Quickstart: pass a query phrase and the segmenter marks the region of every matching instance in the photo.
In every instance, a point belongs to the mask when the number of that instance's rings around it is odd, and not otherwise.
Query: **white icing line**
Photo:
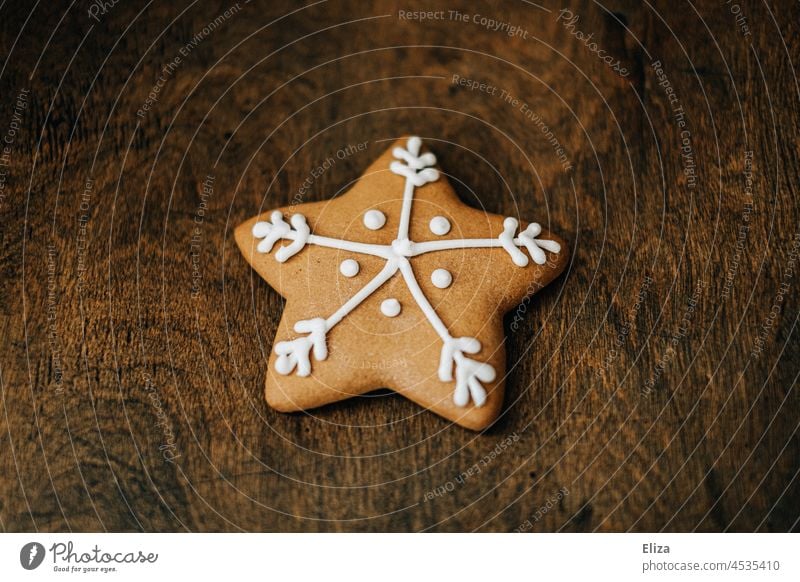
[[[401,216],[397,239],[402,240],[408,239],[410,224],[410,216],[413,198],[413,194],[415,187],[411,180],[407,178],[405,184],[401,214]]]
[[[416,279],[410,263],[406,258],[399,259],[399,267],[408,288],[423,313],[442,340],[446,342],[453,338],[447,328],[437,314],[420,287]]]
[[[257,246],[257,251],[261,253],[270,253],[278,240],[284,240],[293,241],[288,245],[282,247],[276,252],[275,257],[279,262],[284,262],[302,250],[308,244],[337,249],[389,259],[394,255],[389,245],[380,245],[353,241],[310,234],[310,229],[304,216],[298,213],[291,217],[291,222],[293,229],[283,219],[280,211],[274,211],[271,215],[271,222],[261,221],[255,223],[252,228],[252,233],[255,238],[262,239]]]
[[[365,254],[380,257],[388,260],[394,256],[390,245],[382,245],[358,242],[315,235],[311,234],[308,239],[308,244],[348,251],[356,253]]]
[[[453,396],[454,403],[458,406],[462,407],[466,406],[471,398],[477,408],[484,405],[487,399],[487,394],[482,383],[495,381],[496,373],[492,365],[467,358],[460,352],[456,352],[454,356],[456,367],[456,386]]]
[[[438,373],[439,379],[444,382],[449,382],[453,380],[452,368],[457,353],[464,351],[468,353],[477,353],[481,346],[479,341],[475,338],[463,337],[456,339],[452,338],[444,342],[441,352]]]
[[[473,354],[480,351],[481,345],[477,339],[467,337],[453,338],[418,284],[408,259],[399,258],[399,267],[405,281],[414,299],[443,342],[438,371],[439,379],[445,383],[453,380],[452,368],[455,364],[455,377],[456,385],[453,396],[454,403],[460,407],[466,406],[471,398],[477,408],[486,403],[487,393],[480,382],[492,382],[496,377],[496,372],[490,364],[479,362],[466,357],[463,352]]]
[[[560,253],[561,249],[560,244],[554,241],[546,239],[536,239],[536,244],[540,247],[553,253],[556,254]]]
[[[497,239],[491,238],[475,238],[473,239],[455,239],[439,240],[420,242],[412,244],[412,256],[416,256],[431,252],[459,249],[474,248],[493,248],[502,246],[501,242]]]
[[[258,252],[269,254],[277,241],[284,238],[290,238],[294,241],[294,233],[292,233],[291,228],[284,220],[280,211],[273,211],[270,217],[272,222],[258,222],[253,225],[252,232],[254,237],[263,239],[257,246]]]
[[[377,275],[343,305],[333,314],[325,320],[327,328],[326,331],[329,331],[345,317],[380,287],[398,271],[397,259],[390,259],[378,275]]]
[[[282,247],[276,252],[275,256],[276,260],[282,263],[301,251],[305,246],[309,239],[310,233],[310,229],[307,224],[306,219],[302,214],[296,214],[291,217],[290,221],[293,228],[293,241],[288,245]]]
[[[462,407],[466,406],[471,398],[477,408],[486,403],[487,394],[481,383],[494,381],[496,377],[496,372],[490,364],[480,362],[464,356],[464,352],[474,355],[480,351],[481,345],[477,339],[468,337],[461,337],[446,341],[442,347],[438,372],[439,379],[444,382],[454,381],[453,367],[455,367],[455,379],[456,385],[453,395],[453,401],[457,406]]]
[[[328,354],[326,342],[326,321],[320,317],[309,320],[298,321],[294,328],[296,332],[309,334],[291,340],[278,342],[273,349],[277,355],[275,370],[282,375],[289,375],[296,367],[298,376],[303,377],[309,376],[311,372],[311,365],[310,354],[312,350],[316,360],[325,360]]]
[[[406,238],[395,241],[398,245],[402,242],[404,250],[402,254],[413,257],[432,252],[473,248],[505,248],[504,242],[497,238],[473,238],[440,240],[420,242],[412,242]],[[390,245],[373,244],[309,234],[305,243],[319,246],[375,256],[388,260],[397,254]],[[274,228],[272,224],[265,222],[257,222],[253,228],[254,236],[265,239],[258,244],[258,251],[264,253],[270,252],[276,241],[281,239],[295,241],[299,235],[280,219],[285,227]],[[511,239],[510,243],[517,247],[525,246],[530,251],[530,244],[557,254],[561,249],[560,245],[554,241],[543,239],[533,239],[525,230],[518,238]],[[265,232],[263,228],[264,224],[270,229]]]
[[[396,147],[393,151],[393,156],[403,161],[395,161],[390,164],[390,171],[406,178],[404,189],[400,221],[397,240],[407,240],[409,233],[411,209],[413,201],[414,189],[439,179],[439,171],[432,167],[436,164],[436,156],[431,153],[419,154],[422,142],[418,136],[412,136],[407,141],[406,148]]]
[[[294,327],[295,332],[300,333],[307,333],[312,343],[314,356],[318,360],[325,360],[328,356],[326,341],[326,334],[328,330],[325,319],[320,318],[313,318],[315,319],[298,321]]]
[[[514,239],[514,234],[518,226],[518,221],[512,217],[507,217],[504,221],[504,231],[498,237],[503,248],[507,251],[515,265],[521,267],[525,267],[529,262],[527,257],[515,246]]]
[[[374,278],[327,319],[319,318],[298,321],[294,327],[295,332],[309,334],[293,339],[276,343],[274,350],[277,355],[275,370],[282,375],[289,375],[296,367],[298,376],[303,377],[309,376],[311,372],[311,365],[310,354],[313,348],[314,358],[319,361],[326,359],[328,354],[326,342],[326,337],[328,332],[397,272],[398,267],[396,259],[390,259],[379,274]]]
[[[502,248],[507,251],[516,265],[522,267],[528,265],[528,258],[517,247],[525,247],[531,255],[535,263],[541,265],[546,263],[546,257],[542,249],[558,254],[562,247],[555,241],[544,239],[537,239],[529,234],[530,226],[527,230],[520,233],[518,238],[512,238],[509,230],[504,231],[497,239],[485,238],[440,240],[411,243],[411,251],[410,256],[417,256],[427,253],[448,250],[475,248]]]

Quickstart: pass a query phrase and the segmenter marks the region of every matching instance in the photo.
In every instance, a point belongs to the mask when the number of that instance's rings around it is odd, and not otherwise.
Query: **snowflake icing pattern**
[[[288,224],[280,211],[273,211],[270,222],[257,222],[252,229],[253,236],[260,240],[256,251],[269,254],[279,240],[290,241],[275,252],[275,259],[283,263],[300,252],[308,244],[380,257],[387,262],[378,274],[331,315],[295,322],[294,331],[300,336],[291,340],[278,342],[274,347],[277,357],[275,367],[278,374],[287,375],[294,372],[303,377],[311,375],[312,358],[319,361],[327,359],[327,333],[399,271],[417,304],[442,341],[438,378],[443,382],[455,382],[453,402],[463,408],[471,400],[478,408],[486,402],[487,394],[482,384],[494,381],[497,373],[492,366],[468,357],[481,351],[481,343],[474,337],[453,337],[418,284],[410,259],[429,252],[453,249],[480,248],[503,248],[516,266],[523,267],[530,261],[521,248],[526,249],[535,263],[541,265],[546,263],[545,251],[560,253],[560,246],[556,241],[536,239],[542,230],[539,224],[533,223],[517,234],[519,222],[511,217],[504,219],[504,231],[496,238],[477,238],[438,240],[416,243],[408,238],[415,189],[440,178],[433,153],[419,154],[423,142],[417,137],[410,137],[405,148],[397,147],[392,152],[396,160],[390,164],[390,171],[406,178],[397,238],[389,245],[370,244],[312,234],[303,214],[294,214]],[[443,272],[447,279],[443,286],[449,285],[449,273]],[[384,226],[380,223],[369,228],[379,228]]]

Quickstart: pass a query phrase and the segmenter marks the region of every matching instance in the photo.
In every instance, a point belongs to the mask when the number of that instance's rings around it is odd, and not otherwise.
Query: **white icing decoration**
[[[439,171],[431,167],[436,164],[436,158],[431,152],[419,156],[421,145],[421,139],[415,136],[408,139],[406,149],[399,147],[394,148],[393,155],[403,161],[395,161],[390,164],[390,169],[393,173],[406,177],[404,190],[401,217],[397,240],[408,239],[411,209],[415,188],[439,179]]]
[[[380,308],[382,314],[388,317],[395,317],[400,314],[401,310],[401,304],[396,298],[390,298],[383,301]]]
[[[476,338],[464,337],[454,338],[421,289],[415,276],[410,259],[425,253],[456,249],[480,249],[503,248],[516,266],[525,267],[530,260],[519,248],[524,247],[536,264],[545,264],[545,251],[560,253],[560,245],[554,241],[537,239],[542,230],[539,224],[533,223],[515,236],[519,223],[511,217],[505,219],[503,232],[496,238],[452,239],[415,243],[409,239],[410,218],[415,188],[439,179],[439,173],[434,167],[437,158],[431,153],[420,154],[421,140],[417,137],[410,137],[405,148],[397,147],[392,152],[398,160],[391,163],[390,171],[406,178],[399,226],[396,239],[389,245],[369,244],[312,234],[303,214],[294,214],[286,224],[280,211],[271,212],[270,222],[256,222],[252,230],[253,236],[260,241],[256,248],[259,253],[270,253],[278,240],[290,241],[275,253],[276,260],[284,262],[299,252],[308,244],[382,258],[387,262],[382,270],[328,318],[319,317],[298,321],[293,329],[300,337],[276,343],[274,349],[276,355],[275,372],[285,375],[295,372],[300,376],[311,375],[311,354],[318,362],[327,358],[327,333],[399,271],[414,300],[442,341],[438,377],[443,382],[455,382],[453,401],[459,407],[467,406],[470,400],[478,407],[486,403],[487,394],[483,384],[495,381],[496,373],[491,365],[467,357],[481,352],[481,344]],[[364,214],[365,227],[375,230],[385,226],[386,217],[381,211],[371,210]],[[437,269],[432,275],[433,285],[443,288],[452,283],[452,275],[444,269]],[[429,227],[434,234],[441,235],[449,233],[450,223],[443,217],[435,217]],[[381,312],[390,317],[397,315],[402,307],[395,298],[382,301]],[[358,267],[356,260],[346,259],[339,267],[345,277],[352,271],[351,260]],[[448,283],[441,285],[446,277]]]
[[[467,406],[470,396],[477,408],[485,404],[487,393],[480,382],[492,382],[496,376],[495,370],[491,365],[479,362],[466,357],[463,352],[474,354],[479,352],[481,348],[479,340],[467,337],[453,338],[419,286],[411,268],[410,262],[406,259],[400,266],[400,270],[413,297],[443,342],[438,371],[439,379],[445,383],[453,380],[452,367],[456,366],[456,385],[453,396],[454,403],[459,407]]]
[[[350,278],[355,277],[358,273],[360,269],[359,263],[353,259],[345,259],[340,265],[340,271],[343,276]]]
[[[277,356],[276,369],[280,374],[287,375],[297,368],[297,374],[302,377],[310,375],[311,369],[309,354],[312,350],[315,360],[325,360],[327,356],[326,334],[327,332],[325,319],[316,318],[311,320],[299,321],[294,326],[295,331],[299,333],[307,333],[309,334],[290,341],[277,342],[275,349]]]
[[[295,214],[290,218],[291,228],[283,219],[281,211],[274,211],[271,215],[271,222],[258,222],[254,225],[252,230],[254,237],[263,239],[258,245],[257,250],[262,253],[269,253],[278,239],[292,240],[289,245],[283,246],[276,252],[275,257],[278,262],[284,262],[302,250],[309,240],[310,230],[303,215]]]
[[[452,282],[452,276],[450,272],[445,269],[440,268],[433,271],[431,278],[433,285],[440,289],[444,289],[450,286]]]
[[[453,380],[453,364],[457,370],[455,374],[456,386],[453,396],[454,403],[459,406],[466,406],[471,397],[476,406],[480,407],[485,403],[487,396],[486,392],[481,383],[492,382],[496,377],[496,372],[491,365],[467,358],[464,353],[474,354],[480,351],[480,342],[474,338],[464,337],[445,341],[442,348],[438,373],[440,380],[448,382]]]
[[[450,231],[451,227],[450,223],[448,219],[442,216],[437,216],[432,218],[429,224],[429,227],[432,233],[441,236],[446,235]]]
[[[366,212],[363,219],[364,224],[368,229],[373,230],[379,230],[385,225],[386,221],[386,217],[384,213],[380,211],[372,209]]]
[[[404,257],[408,257],[412,256],[413,252],[413,243],[409,239],[405,238],[406,239],[397,239],[392,242],[391,247],[394,254],[398,256]]]
[[[275,346],[274,350],[277,355],[275,369],[279,374],[288,375],[297,367],[297,374],[302,377],[310,375],[311,369],[309,354],[313,348],[314,358],[319,361],[327,358],[326,336],[329,331],[389,279],[398,269],[397,260],[389,259],[382,271],[327,319],[317,318],[298,322],[294,328],[295,332],[309,334],[292,340],[278,342]]]
[[[560,246],[557,242],[549,240],[537,240],[536,238],[541,232],[541,226],[537,223],[531,223],[524,231],[520,232],[517,239],[513,238],[518,226],[518,220],[508,216],[504,221],[504,232],[499,235],[500,244],[509,254],[516,265],[524,268],[528,263],[528,257],[519,250],[518,246],[525,246],[536,264],[542,265],[546,263],[546,256],[542,249],[556,253],[560,253]]]

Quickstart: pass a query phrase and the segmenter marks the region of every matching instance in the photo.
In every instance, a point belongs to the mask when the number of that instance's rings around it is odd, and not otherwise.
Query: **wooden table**
[[[601,3],[508,2],[455,4],[322,2],[304,8],[289,2],[63,4],[6,3],[1,7],[2,71],[0,227],[3,239],[0,284],[0,526],[1,530],[292,531],[783,531],[799,529],[800,507],[798,416],[798,114],[800,108],[797,2]],[[467,204],[538,220],[570,241],[572,260],[567,273],[506,322],[509,374],[505,413],[485,435],[462,430],[386,391],[300,415],[276,413],[263,400],[263,381],[283,300],[251,271],[232,241],[232,228],[261,209],[337,196],[393,138],[413,132],[426,138]]]

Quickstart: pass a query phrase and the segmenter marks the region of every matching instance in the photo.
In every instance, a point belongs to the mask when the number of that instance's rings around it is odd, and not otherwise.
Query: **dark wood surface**
[[[798,415],[798,132],[800,47],[797,2],[741,2],[739,18],[725,2],[572,2],[573,23],[555,2],[463,3],[467,23],[449,15],[429,23],[402,19],[399,12],[421,9],[417,2],[324,2],[309,6],[272,2],[233,2],[126,2],[89,14],[91,3],[1,3],[0,139],[11,141],[2,163],[0,292],[0,530],[293,531],[784,531],[797,529],[800,510]],[[503,417],[483,435],[456,427],[384,391],[305,414],[279,414],[263,398],[264,369],[283,302],[248,266],[233,244],[232,228],[263,208],[331,198],[356,177],[390,140],[412,131],[426,138],[467,204],[539,220],[569,240],[573,254],[567,273],[506,321],[510,373]],[[488,29],[475,14],[520,27],[516,36]],[[495,94],[453,83],[453,74],[497,87]],[[336,158],[336,151],[364,141],[366,150]],[[336,162],[315,177],[311,171],[332,155]],[[619,59],[624,75],[599,57]],[[526,104],[508,104],[502,90]]]

